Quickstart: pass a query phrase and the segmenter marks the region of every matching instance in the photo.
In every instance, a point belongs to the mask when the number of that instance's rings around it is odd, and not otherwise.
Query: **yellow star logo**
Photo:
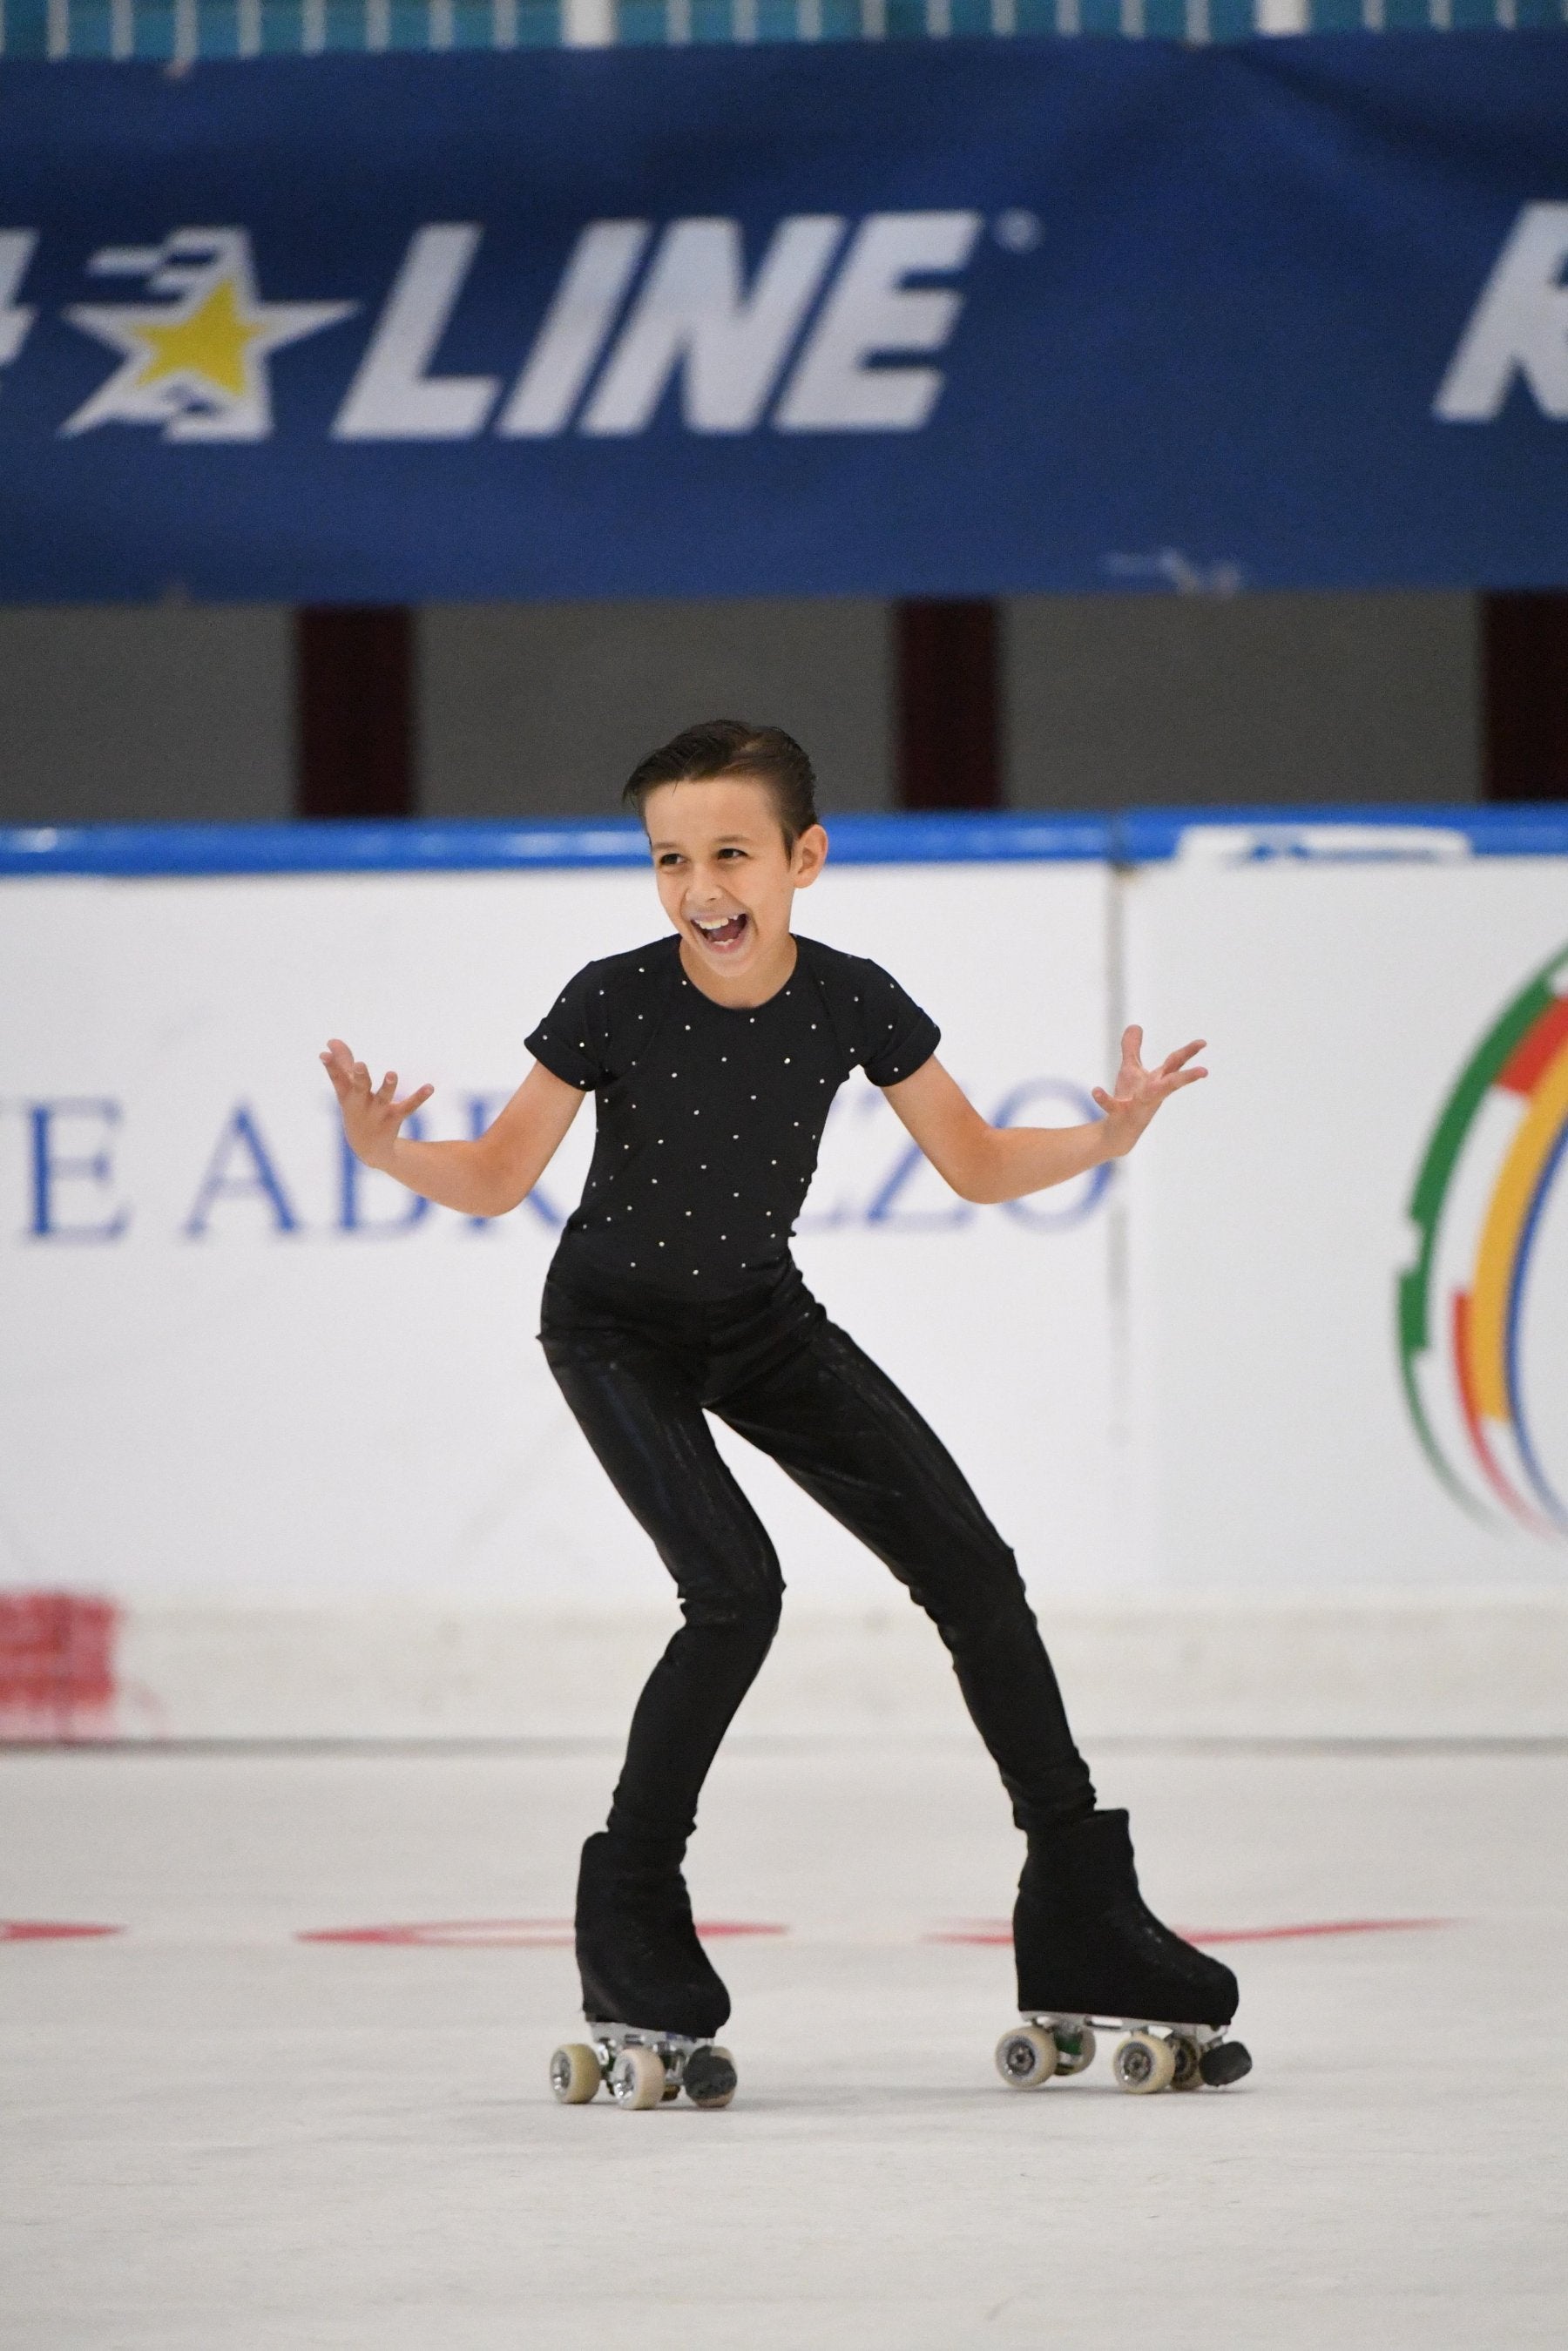
[[[264,329],[242,318],[234,279],[221,277],[187,317],[171,325],[145,325],[139,330],[150,354],[137,380],[142,390],[172,377],[192,376],[202,380],[230,399],[242,399],[247,387],[247,360],[250,350]]]
[[[68,436],[110,422],[160,424],[171,441],[236,441],[264,439],[272,428],[267,360],[271,352],[348,317],[358,306],[351,302],[266,303],[257,296],[248,235],[242,229],[183,230],[155,248],[110,248],[93,256],[94,272],[140,277],[157,301],[131,305],[79,305],[65,313],[73,325],[121,352],[121,365],[60,428]]]

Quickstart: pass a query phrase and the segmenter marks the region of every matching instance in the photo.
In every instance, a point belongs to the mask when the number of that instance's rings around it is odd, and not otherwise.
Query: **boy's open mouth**
[[[692,917],[693,926],[705,945],[722,951],[736,946],[744,936],[749,918],[744,912],[723,919]]]

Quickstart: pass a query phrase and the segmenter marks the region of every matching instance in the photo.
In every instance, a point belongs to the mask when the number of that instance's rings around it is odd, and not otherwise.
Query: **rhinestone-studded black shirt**
[[[585,1191],[562,1236],[561,1265],[697,1300],[727,1297],[766,1281],[786,1262],[790,1235],[813,1174],[831,1102],[857,1066],[877,1085],[889,1086],[915,1073],[936,1050],[937,1026],[878,965],[801,937],[790,980],[759,1007],[719,1006],[686,979],[675,935],[587,966],[572,978],[526,1044],[531,1055],[564,1081],[596,1094],[597,1138]]]

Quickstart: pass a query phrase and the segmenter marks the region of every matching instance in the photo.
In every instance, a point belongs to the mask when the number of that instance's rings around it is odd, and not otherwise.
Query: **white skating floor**
[[[1020,2095],[993,2075],[992,2043],[1012,2018],[1009,1950],[979,1937],[1007,1914],[1020,1847],[979,1750],[953,1743],[733,1746],[716,1772],[690,1870],[700,1918],[786,1932],[731,1934],[712,1946],[733,1991],[740,2095],[727,2112],[556,2107],[545,2085],[549,2050],[576,2022],[571,1955],[550,1924],[569,1910],[577,1844],[600,1820],[616,1758],[601,1748],[468,1752],[14,1753],[0,1761],[1,2058],[0,2340],[28,2351],[976,2351],[1053,2345],[1066,2351],[1490,2351],[1568,2341],[1567,1752],[1110,1750],[1094,1757],[1103,1802],[1130,1804],[1146,1894],[1172,1922],[1229,1940],[1256,2073],[1230,2093],[1129,2098],[1105,2069]],[[300,1939],[387,1926],[418,1929],[396,1938]],[[52,1925],[120,1928],[97,1938],[17,1931]]]

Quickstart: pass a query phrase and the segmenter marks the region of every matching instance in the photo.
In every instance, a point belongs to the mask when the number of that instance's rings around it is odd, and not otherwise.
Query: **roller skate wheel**
[[[1242,2078],[1253,2069],[1250,2055],[1244,2045],[1235,2041],[1213,2043],[1204,2051],[1198,2061],[1201,2078],[1206,2085],[1218,2087],[1228,2086]]]
[[[664,2064],[655,2051],[640,2045],[624,2046],[614,2062],[607,2079],[612,2098],[625,2110],[646,2110],[659,2105],[664,2096],[666,2076]]]
[[[1054,2032],[1058,2052],[1056,2071],[1061,2076],[1069,2077],[1085,2071],[1092,2064],[1097,2049],[1096,2035],[1086,2024],[1075,2034],[1065,2033],[1059,2030]]]
[[[550,2087],[557,2101],[564,2105],[586,2103],[597,2095],[603,2078],[596,2051],[585,2044],[572,2043],[560,2046],[552,2054],[549,2068]]]
[[[1145,2031],[1132,2033],[1118,2048],[1113,2061],[1113,2070],[1119,2087],[1132,2095],[1148,2095],[1169,2088],[1176,2071],[1176,2054],[1170,2043]]]
[[[684,2085],[687,2095],[700,2109],[716,2110],[729,2105],[737,2087],[737,2073],[731,2052],[716,2044],[695,2050],[685,2065]]]
[[[1198,2043],[1189,2035],[1173,2032],[1168,2037],[1168,2044],[1175,2054],[1175,2071],[1170,2086],[1176,2092],[1196,2091],[1205,2085],[1201,2068],[1201,2051]]]
[[[1016,2089],[1036,2089],[1049,2082],[1058,2068],[1058,2047],[1052,2032],[1041,2025],[1025,2025],[1006,2032],[997,2045],[994,2062],[1002,2079]]]

